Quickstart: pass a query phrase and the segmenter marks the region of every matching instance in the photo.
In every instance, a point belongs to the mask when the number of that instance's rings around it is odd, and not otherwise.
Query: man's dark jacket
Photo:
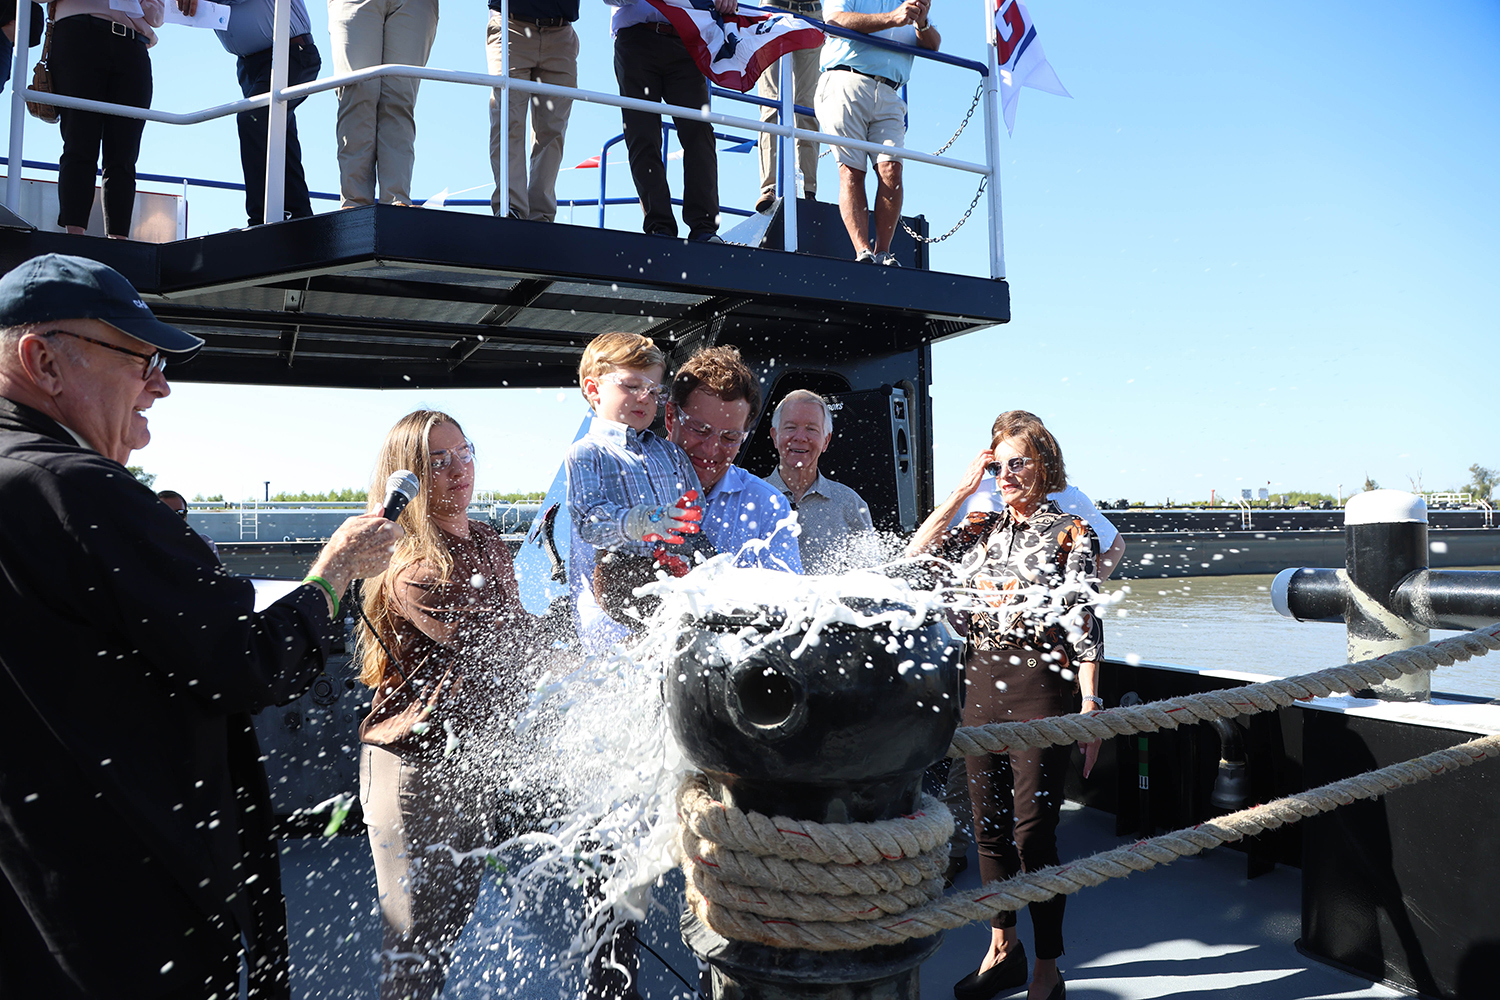
[[[307,585],[256,615],[252,583],[225,575],[202,539],[121,465],[77,444],[64,428],[35,410],[0,397],[0,849],[0,996],[145,998],[172,994],[208,996],[203,981],[233,974],[242,932],[248,941],[257,996],[285,994],[286,933],[267,784],[248,714],[304,692],[322,669],[334,632],[321,593]]]

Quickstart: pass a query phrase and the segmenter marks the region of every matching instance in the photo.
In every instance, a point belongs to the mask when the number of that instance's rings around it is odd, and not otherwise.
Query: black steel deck
[[[708,245],[635,233],[389,206],[372,206],[156,246],[15,229],[0,230],[0,268],[9,269],[37,253],[58,252],[85,255],[113,265],[137,286],[159,317],[202,336],[208,345],[195,361],[172,369],[173,380],[360,388],[551,386],[572,383],[581,349],[598,332],[623,330],[650,335],[675,356],[699,341],[727,339],[743,347],[788,342],[835,365],[914,349],[1010,319],[1007,282],[908,268],[885,268],[816,256],[728,245]]]

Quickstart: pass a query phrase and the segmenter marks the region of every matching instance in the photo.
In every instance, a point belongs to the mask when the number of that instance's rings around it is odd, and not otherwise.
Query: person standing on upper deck
[[[675,28],[658,9],[644,0],[605,0],[614,7],[610,27],[615,44],[615,71],[621,96],[701,109],[709,104],[709,85]],[[622,109],[623,130],[631,171],[644,214],[643,232],[674,237],[678,234],[663,159],[660,115]],[[684,156],[683,218],[692,241],[718,242],[719,208],[717,161],[713,125],[700,120],[673,117]],[[714,9],[723,15],[736,11],[737,0],[713,0]]]
[[[237,57],[237,76],[245,98],[271,91],[275,0],[220,0],[232,7],[227,29],[215,32],[226,50]],[[263,224],[269,121],[269,108],[261,108],[236,115],[243,173],[245,181],[247,221],[250,226]],[[295,110],[305,97],[288,102],[285,147],[284,213],[287,220],[313,216],[296,126]],[[303,0],[291,0],[288,78],[288,87],[315,81],[321,68],[321,58],[312,38],[309,15]],[[195,13],[198,0],[178,0],[178,6],[187,17]]]
[[[337,135],[341,209],[376,203],[377,189],[380,203],[409,205],[416,130],[414,112],[419,80],[389,76],[338,88]],[[329,0],[329,25],[335,73],[344,74],[379,64],[426,65],[435,36],[439,11],[438,0]]]
[[[821,46],[795,50],[787,55],[792,59],[792,86],[794,104],[811,108],[818,81]],[[759,136],[760,192],[755,208],[758,213],[770,208],[776,197],[776,179],[780,162],[778,137],[763,133]],[[815,200],[819,154],[817,142],[797,141],[797,167],[802,175],[802,197]],[[785,10],[799,17],[824,18],[822,0],[767,0],[762,6]],[[757,89],[759,96],[780,102],[780,62],[771,65],[759,78]],[[816,118],[799,114],[795,116],[795,126],[809,130],[818,130]],[[777,107],[762,107],[760,117],[762,122],[775,120],[780,113]],[[783,195],[797,196],[796,177],[787,177],[783,186]]]
[[[572,100],[511,91],[507,115],[500,111],[501,92],[497,89],[491,96],[490,154],[496,185],[491,207],[496,216],[507,214],[522,219],[552,222],[556,213],[555,186],[563,152]],[[579,18],[579,0],[511,0],[509,14],[509,76],[569,88],[577,86],[578,37],[572,25]],[[501,14],[502,0],[489,0],[486,52],[491,75],[502,73],[501,42],[505,28]],[[500,190],[500,129],[509,127],[509,167],[508,196]],[[528,158],[523,144],[528,104],[531,110],[531,138],[528,181]]]
[[[839,37],[830,37],[823,47],[822,70],[814,105],[823,132],[890,146],[904,146],[906,106],[898,91],[910,78],[914,56]],[[839,163],[841,213],[859,261],[900,266],[889,248],[902,209],[902,162],[886,153],[876,154],[835,146],[834,154]],[[891,41],[936,51],[942,39],[929,17],[930,0],[826,0],[827,23]],[[871,242],[865,176],[872,160],[876,172],[875,239]]]
[[[149,109],[154,91],[149,49],[158,41],[153,29],[162,25],[165,11],[162,0],[144,0],[118,8],[108,0],[60,0],[51,6],[53,20],[48,61],[56,94]],[[112,239],[129,239],[136,193],[136,167],[145,120],[60,107],[61,143],[57,191],[59,210],[57,224],[73,234],[83,234],[88,227],[95,196],[95,178],[102,150],[102,204],[105,233]]]

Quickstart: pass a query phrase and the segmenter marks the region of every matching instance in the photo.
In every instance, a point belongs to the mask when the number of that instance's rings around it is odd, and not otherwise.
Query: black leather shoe
[[[955,1000],[989,1000],[1004,992],[1011,991],[1026,985],[1028,966],[1024,948],[1018,941],[1016,948],[1006,958],[983,972],[976,971],[961,979],[954,987]],[[1060,1000],[1055,995],[1048,1000]]]
[[[951,856],[943,874],[944,889],[952,888],[958,876],[968,869],[968,860],[966,855]]]
[[[1059,980],[1051,992],[1049,993],[1048,1000],[1065,1000],[1066,994],[1065,982],[1060,975]]]

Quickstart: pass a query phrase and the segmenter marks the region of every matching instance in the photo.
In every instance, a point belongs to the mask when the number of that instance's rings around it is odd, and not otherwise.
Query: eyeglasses
[[[475,449],[472,443],[466,440],[465,444],[455,449],[441,449],[430,452],[429,469],[434,473],[442,473],[455,463],[472,464],[474,460]]]
[[[167,361],[165,354],[159,350],[149,354],[134,351],[100,340],[65,330],[58,329],[45,332],[42,336],[47,337],[59,334],[67,335],[143,361],[142,380],[148,380],[153,372],[164,371]]]
[[[747,436],[746,432],[741,430],[729,430],[717,431],[712,425],[691,419],[680,407],[674,407],[685,430],[695,438],[706,438],[716,435],[720,443],[725,447],[731,449],[738,448]]]
[[[664,401],[670,396],[671,390],[669,386],[642,380],[637,377],[625,375],[619,372],[609,372],[598,377],[603,380],[609,381],[626,393],[633,396],[649,395],[659,401]]]
[[[1015,475],[1019,475],[1032,461],[1029,457],[1015,456],[1003,463],[1004,469]],[[986,465],[986,472],[997,477],[1002,473],[1002,463],[997,460]]]

